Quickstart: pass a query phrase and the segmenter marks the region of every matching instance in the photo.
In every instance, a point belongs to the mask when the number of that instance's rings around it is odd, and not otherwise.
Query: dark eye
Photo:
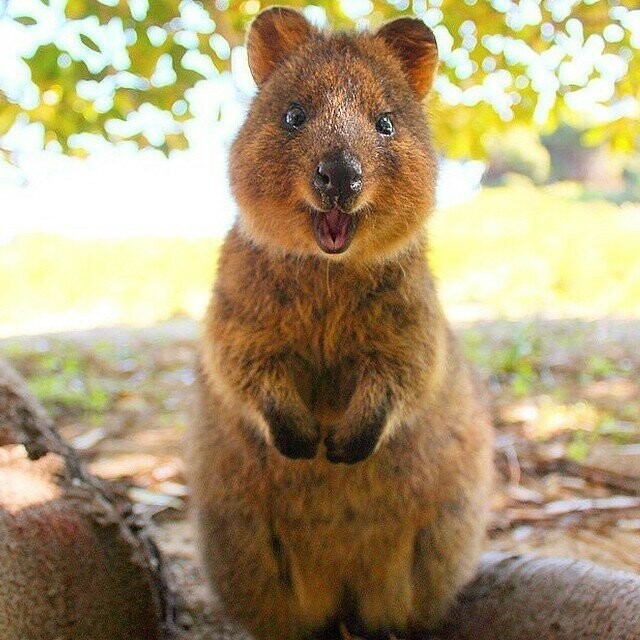
[[[307,121],[307,116],[303,108],[297,104],[292,104],[289,108],[284,117],[284,123],[286,128],[291,131],[297,130]]]
[[[387,136],[391,136],[394,132],[394,126],[389,114],[382,114],[376,122],[376,130],[381,134]]]

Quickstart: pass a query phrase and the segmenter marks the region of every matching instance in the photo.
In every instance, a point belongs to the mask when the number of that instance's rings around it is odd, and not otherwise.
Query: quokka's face
[[[415,238],[433,204],[436,165],[421,100],[430,88],[436,67],[437,51],[431,30],[417,20],[403,19],[390,23],[374,35],[322,35],[294,10],[272,9],[262,13],[253,24],[248,39],[249,65],[260,89],[233,147],[231,157],[231,177],[234,193],[240,207],[242,227],[254,241],[281,252],[302,255],[318,255],[366,262],[390,256]]]

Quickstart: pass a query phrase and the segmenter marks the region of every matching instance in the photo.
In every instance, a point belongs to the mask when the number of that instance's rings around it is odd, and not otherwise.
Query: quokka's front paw
[[[372,454],[376,447],[387,419],[387,408],[381,408],[372,415],[356,424],[350,424],[340,425],[333,429],[325,439],[327,458],[332,463],[354,464],[364,460]]]
[[[281,454],[292,459],[310,459],[315,457],[320,439],[318,427],[314,423],[312,418],[306,419],[292,414],[278,408],[274,403],[270,402],[264,409],[264,413],[274,445]]]

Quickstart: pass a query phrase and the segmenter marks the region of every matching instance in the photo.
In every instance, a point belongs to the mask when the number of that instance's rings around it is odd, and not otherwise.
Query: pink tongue
[[[344,240],[349,222],[349,216],[341,212],[335,207],[325,214],[326,230],[328,231],[332,241],[336,244],[340,244],[339,240]]]

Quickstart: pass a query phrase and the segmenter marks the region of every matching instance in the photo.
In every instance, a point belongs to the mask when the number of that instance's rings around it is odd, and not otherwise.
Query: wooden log
[[[130,503],[105,483],[90,475],[73,451],[55,432],[44,410],[30,393],[24,381],[5,363],[0,361],[0,476],[0,640],[170,640],[177,632],[174,622],[174,596],[159,556],[142,523],[135,518]]]
[[[507,556],[491,552],[484,557],[477,577],[462,593],[457,604],[451,611],[444,627],[437,636],[437,640],[640,640],[640,576],[620,571],[611,571],[588,562],[561,558],[526,556]]]

